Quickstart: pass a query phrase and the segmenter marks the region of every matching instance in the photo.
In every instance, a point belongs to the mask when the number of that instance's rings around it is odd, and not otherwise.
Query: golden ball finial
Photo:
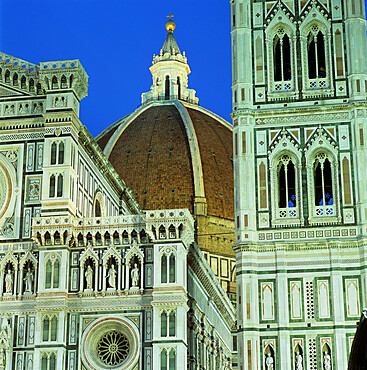
[[[166,22],[165,26],[168,32],[173,32],[176,27],[175,23],[174,22],[171,18],[175,16],[170,13],[167,17],[169,18],[169,21]]]

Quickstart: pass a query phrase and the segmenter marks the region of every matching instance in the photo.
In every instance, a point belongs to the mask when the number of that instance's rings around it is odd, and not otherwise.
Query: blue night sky
[[[230,25],[230,0],[142,0],[138,1],[118,0],[97,1],[93,0],[46,0],[30,2],[9,0],[0,0],[1,21],[0,34],[0,51],[33,63],[58,60],[79,59],[89,76],[89,94],[81,103],[80,118],[94,136],[123,116],[134,111],[141,102],[141,93],[148,91],[152,83],[150,70],[153,54],[158,54],[166,36],[165,23],[170,12],[175,15],[176,29],[174,34],[182,53],[185,50],[192,73],[189,77],[189,86],[197,91],[199,102],[202,106],[213,111],[229,121],[231,108]]]

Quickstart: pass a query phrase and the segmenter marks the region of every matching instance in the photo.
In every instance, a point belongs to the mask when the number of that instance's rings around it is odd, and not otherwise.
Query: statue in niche
[[[85,273],[86,283],[87,286],[86,287],[87,290],[92,290],[93,282],[93,270],[89,264]]]
[[[136,264],[135,262],[134,267],[131,272],[132,288],[134,288],[138,287],[139,279],[139,269],[137,263]]]
[[[267,370],[273,370],[274,368],[274,360],[270,352],[268,352],[266,359],[266,366]]]
[[[26,273],[25,277],[23,279],[25,283],[25,292],[28,293],[32,293],[32,287],[34,278],[33,276],[33,272],[32,272],[30,267],[28,267],[28,271]]]
[[[5,285],[6,293],[12,293],[13,287],[13,274],[11,270],[9,268],[8,271],[5,277]]]
[[[296,358],[296,370],[303,370],[303,360],[302,356],[298,350],[296,353],[295,360]]]
[[[1,327],[1,331],[7,334],[9,334],[8,331],[10,328],[9,322],[7,317],[5,316],[3,316],[2,319]]]
[[[108,283],[110,287],[111,288],[116,289],[116,277],[117,273],[113,264],[109,268],[107,277],[108,279]]]
[[[0,348],[0,366],[5,366],[6,364],[6,356],[4,348],[2,348],[4,347]]]
[[[324,355],[323,366],[324,370],[331,370],[331,358],[327,350],[326,352],[325,350]]]

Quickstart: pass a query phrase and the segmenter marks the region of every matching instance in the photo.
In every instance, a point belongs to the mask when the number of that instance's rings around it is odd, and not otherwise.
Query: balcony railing
[[[331,217],[336,216],[335,209],[334,205],[326,205],[324,206],[316,206],[314,209],[314,216],[317,217]]]
[[[298,211],[297,207],[288,207],[286,208],[279,208],[278,211],[278,218],[281,219],[293,219],[298,217]]]
[[[318,78],[316,79],[309,79],[309,88],[312,89],[324,89],[328,87],[327,84],[327,79],[325,78]]]
[[[278,81],[273,83],[273,87],[272,91],[275,92],[283,92],[292,91],[293,89],[293,82],[290,80],[286,81]]]

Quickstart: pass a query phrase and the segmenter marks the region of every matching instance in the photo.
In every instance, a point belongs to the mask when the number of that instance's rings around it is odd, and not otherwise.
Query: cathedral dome
[[[212,216],[230,220],[234,220],[234,204],[233,197],[234,191],[232,153],[232,126],[226,121],[215,114],[199,106],[195,90],[188,88],[188,76],[191,72],[185,53],[181,53],[173,33],[175,27],[170,14],[166,23],[167,35],[159,54],[153,56],[151,70],[153,83],[150,90],[142,95],[142,105],[137,110],[113,124],[101,133],[96,139],[113,166],[122,178],[132,190],[141,207],[146,210],[159,209],[187,208],[196,216]]]
[[[232,129],[230,124],[215,114],[197,105],[174,99],[167,101],[151,101],[109,127],[97,137],[99,144],[120,176],[132,190],[142,209],[157,209],[188,208],[192,213],[212,216],[234,220],[233,185],[232,138]]]

